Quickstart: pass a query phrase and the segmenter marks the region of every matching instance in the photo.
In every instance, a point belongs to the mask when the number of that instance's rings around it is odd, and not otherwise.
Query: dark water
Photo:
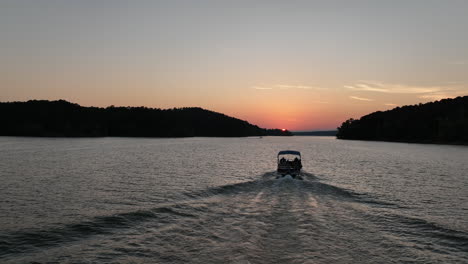
[[[191,263],[468,263],[468,147],[374,142],[340,141],[328,137],[250,138],[128,139],[118,138],[84,139],[3,138],[0,143],[0,263]],[[303,153],[304,180],[275,179],[276,153],[283,149],[297,149]]]

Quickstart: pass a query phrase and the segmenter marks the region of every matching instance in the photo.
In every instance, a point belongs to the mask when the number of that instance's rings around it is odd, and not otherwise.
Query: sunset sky
[[[0,101],[21,101],[33,99],[64,99],[85,106],[142,106],[162,108],[197,106],[236,117],[267,128],[286,128],[290,130],[315,130],[334,129],[349,117],[357,118],[368,113],[404,105],[468,95],[468,0],[381,1],[377,0],[361,1],[238,1],[204,0],[132,1],[0,0]]]

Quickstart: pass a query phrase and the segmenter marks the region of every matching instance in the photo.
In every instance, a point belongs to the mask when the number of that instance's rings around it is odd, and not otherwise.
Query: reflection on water
[[[327,137],[257,138],[125,139],[121,138],[86,139],[4,138],[0,139],[0,171],[2,178],[0,189],[0,261],[8,263],[36,262],[43,263],[97,263],[104,262],[127,263],[399,263],[463,263],[468,261],[468,183],[466,158],[468,153],[467,147],[372,142],[340,141]],[[303,155],[303,180],[281,178],[274,172],[277,151],[283,149],[298,149]]]

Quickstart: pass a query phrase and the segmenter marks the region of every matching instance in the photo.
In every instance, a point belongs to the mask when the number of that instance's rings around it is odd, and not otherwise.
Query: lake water
[[[200,138],[168,139],[112,138],[81,139],[0,137],[0,263],[311,263],[468,263],[468,147],[337,140],[329,137]],[[276,179],[276,153],[284,149],[298,149],[303,155],[303,180],[286,178]]]

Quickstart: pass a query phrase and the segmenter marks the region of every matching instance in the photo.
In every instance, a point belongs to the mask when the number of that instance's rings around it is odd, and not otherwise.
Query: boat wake
[[[429,221],[412,216],[397,204],[379,200],[369,194],[359,193],[325,183],[313,174],[301,173],[302,180],[285,177],[277,178],[276,172],[267,172],[256,180],[208,188],[204,190],[184,193],[178,201],[136,211],[96,217],[82,222],[67,224],[60,224],[48,229],[33,229],[0,234],[0,259],[4,262],[47,262],[65,259],[70,262],[81,262],[85,259],[91,262],[118,262],[124,259],[134,262],[142,262],[149,257],[157,263],[218,263],[222,262],[247,263],[327,263],[331,262],[338,263],[391,263],[395,259],[429,263],[439,260],[446,262],[468,262],[468,233],[440,226]],[[102,254],[102,245],[108,245]]]

